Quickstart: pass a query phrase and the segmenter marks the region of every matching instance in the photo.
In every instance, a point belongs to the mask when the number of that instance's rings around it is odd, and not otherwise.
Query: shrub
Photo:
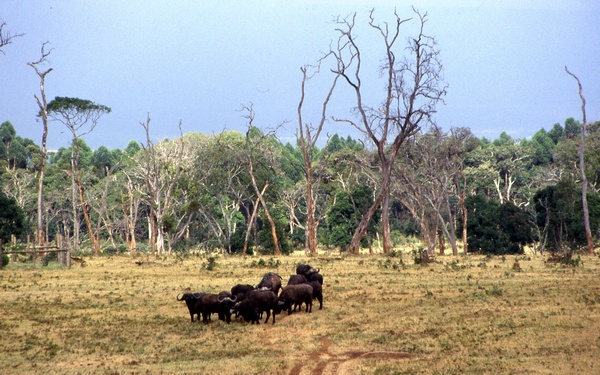
[[[7,266],[9,264],[10,260],[9,256],[6,254],[2,254],[2,263],[3,267]]]
[[[208,256],[207,263],[203,265],[205,269],[211,271],[215,269],[215,268],[218,264],[216,261],[217,257],[213,256],[210,256],[209,258]]]
[[[263,260],[265,259],[260,258],[259,261],[255,260],[251,262],[250,267],[255,268],[276,268],[280,266],[281,264],[280,260],[275,260],[271,258],[267,261]]]
[[[468,251],[472,253],[493,254],[497,255],[510,254],[523,254],[525,244],[531,240],[531,225],[528,220],[527,214],[520,208],[510,202],[500,203],[480,195],[467,197],[466,204],[469,216],[468,227]],[[462,230],[460,224],[458,230]]]

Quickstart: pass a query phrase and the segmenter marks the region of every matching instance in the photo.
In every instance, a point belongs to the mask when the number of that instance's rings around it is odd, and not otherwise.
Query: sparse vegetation
[[[423,266],[401,261],[402,257],[368,256],[310,260],[325,276],[324,309],[278,316],[276,324],[251,325],[237,320],[228,325],[214,318],[210,324],[191,323],[185,305],[174,298],[187,288],[213,293],[229,289],[238,282],[256,284],[267,269],[283,274],[294,273],[297,257],[273,257],[263,262],[279,266],[275,269],[251,266],[246,257],[219,257],[217,266],[210,272],[194,272],[198,265],[208,263],[200,258],[152,258],[150,262],[138,265],[130,257],[86,257],[87,268],[45,267],[11,263],[0,273],[1,311],[0,369],[13,374],[44,372],[59,373],[192,373],[253,374],[355,373],[368,374],[408,373],[513,373],[592,373],[600,363],[596,351],[600,326],[600,288],[597,282],[600,266],[599,257],[585,257],[585,267],[545,266],[546,256],[520,260],[522,271],[514,273],[513,262],[503,262],[500,257],[467,256],[451,262],[443,259]],[[402,265],[400,271],[392,265]]]

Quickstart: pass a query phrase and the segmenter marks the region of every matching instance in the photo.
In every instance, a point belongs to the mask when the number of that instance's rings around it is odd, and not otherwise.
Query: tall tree
[[[77,98],[61,97],[57,97],[48,104],[48,114],[51,119],[63,123],[71,133],[72,137],[71,158],[70,162],[71,166],[70,176],[72,181],[73,193],[73,214],[75,219],[77,210],[76,195],[78,194],[83,213],[89,233],[93,243],[95,253],[98,254],[100,250],[99,242],[92,225],[89,210],[89,206],[84,196],[84,192],[81,171],[79,163],[80,159],[80,141],[81,137],[93,131],[97,124],[100,117],[105,114],[110,113],[111,109],[109,107],[95,103],[89,100],[85,100]],[[78,225],[73,233],[78,234]],[[76,234],[75,243],[77,247],[78,239]]]
[[[40,168],[38,183],[37,216],[37,223],[35,237],[35,242],[42,244],[45,239],[43,215],[43,188],[45,169],[47,157],[47,145],[46,147],[48,132],[48,105],[45,92],[45,81],[46,75],[52,71],[52,67],[44,70],[42,67],[47,63],[47,59],[52,50],[46,51],[45,49],[47,42],[42,44],[41,51],[41,57],[36,61],[28,63],[35,71],[40,80],[40,96],[33,95],[39,108],[38,116],[41,118],[43,128],[41,145]]]
[[[303,107],[306,93],[305,88],[306,83],[313,75],[308,76],[307,71],[309,67],[305,66],[301,68],[302,75],[301,96],[298,106],[298,129],[296,133],[297,140],[301,150],[304,167],[304,175],[306,183],[305,191],[306,209],[306,230],[305,235],[309,253],[313,255],[317,253],[317,229],[319,221],[315,214],[319,183],[323,174],[315,173],[314,166],[315,158],[316,144],[322,131],[327,118],[327,107],[335,89],[340,74],[335,75],[325,99],[323,101],[321,108],[321,115],[318,124],[313,126],[312,124],[303,122]]]
[[[587,242],[588,252],[591,255],[595,254],[594,245],[590,224],[589,215],[587,196],[588,182],[585,170],[585,142],[587,130],[586,103],[583,93],[582,85],[578,77],[569,71],[567,67],[565,66],[566,73],[573,77],[576,81],[578,85],[578,89],[581,102],[582,120],[582,127],[580,133],[580,143],[578,148],[579,156],[579,167],[581,175],[582,193],[581,191],[582,199],[582,207],[585,233]]]
[[[389,216],[391,175],[394,162],[405,140],[415,135],[423,125],[430,121],[437,105],[445,94],[445,86],[442,81],[442,68],[435,39],[424,33],[424,27],[427,20],[427,14],[422,14],[413,9],[419,22],[419,30],[417,36],[410,39],[405,49],[409,52],[411,58],[397,59],[404,52],[399,42],[401,27],[411,19],[403,19],[395,12],[395,22],[391,25],[387,23],[377,24],[374,18],[374,9],[370,13],[369,26],[379,35],[382,42],[384,56],[379,71],[385,82],[385,94],[380,103],[373,106],[366,105],[365,88],[363,84],[363,47],[359,47],[354,31],[356,14],[350,18],[338,20],[340,34],[336,48],[331,52],[337,58],[337,68],[333,72],[342,76],[353,91],[356,102],[357,121],[349,119],[337,119],[352,125],[366,135],[374,143],[378,159],[381,178],[375,200],[358,225],[349,248],[349,252],[358,252],[361,240],[367,230],[370,221],[380,206],[384,253],[392,250]]]

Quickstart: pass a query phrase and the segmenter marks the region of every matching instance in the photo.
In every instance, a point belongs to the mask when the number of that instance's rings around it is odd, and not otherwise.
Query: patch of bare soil
[[[331,344],[330,340],[328,336],[323,336],[321,339],[321,344],[319,348],[310,354],[299,363],[294,366],[290,372],[290,375],[300,375],[304,366],[308,363],[312,364],[316,362],[316,366],[311,373],[313,375],[323,375],[328,368],[328,373],[336,374],[341,366],[349,361],[367,359],[406,359],[412,356],[406,353],[392,352],[377,352],[355,351],[351,351],[333,354],[329,351]]]

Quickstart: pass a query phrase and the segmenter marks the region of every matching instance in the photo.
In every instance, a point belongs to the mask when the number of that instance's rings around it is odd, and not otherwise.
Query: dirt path
[[[313,375],[323,375],[325,370],[329,365],[329,373],[336,374],[341,366],[352,360],[369,359],[375,358],[380,359],[402,359],[411,358],[410,354],[393,352],[374,352],[352,351],[337,354],[333,354],[329,351],[331,344],[330,340],[328,336],[323,336],[321,339],[321,344],[319,348],[310,354],[299,363],[294,366],[290,372],[290,375],[301,375],[304,365],[316,363],[316,366],[311,373]]]

